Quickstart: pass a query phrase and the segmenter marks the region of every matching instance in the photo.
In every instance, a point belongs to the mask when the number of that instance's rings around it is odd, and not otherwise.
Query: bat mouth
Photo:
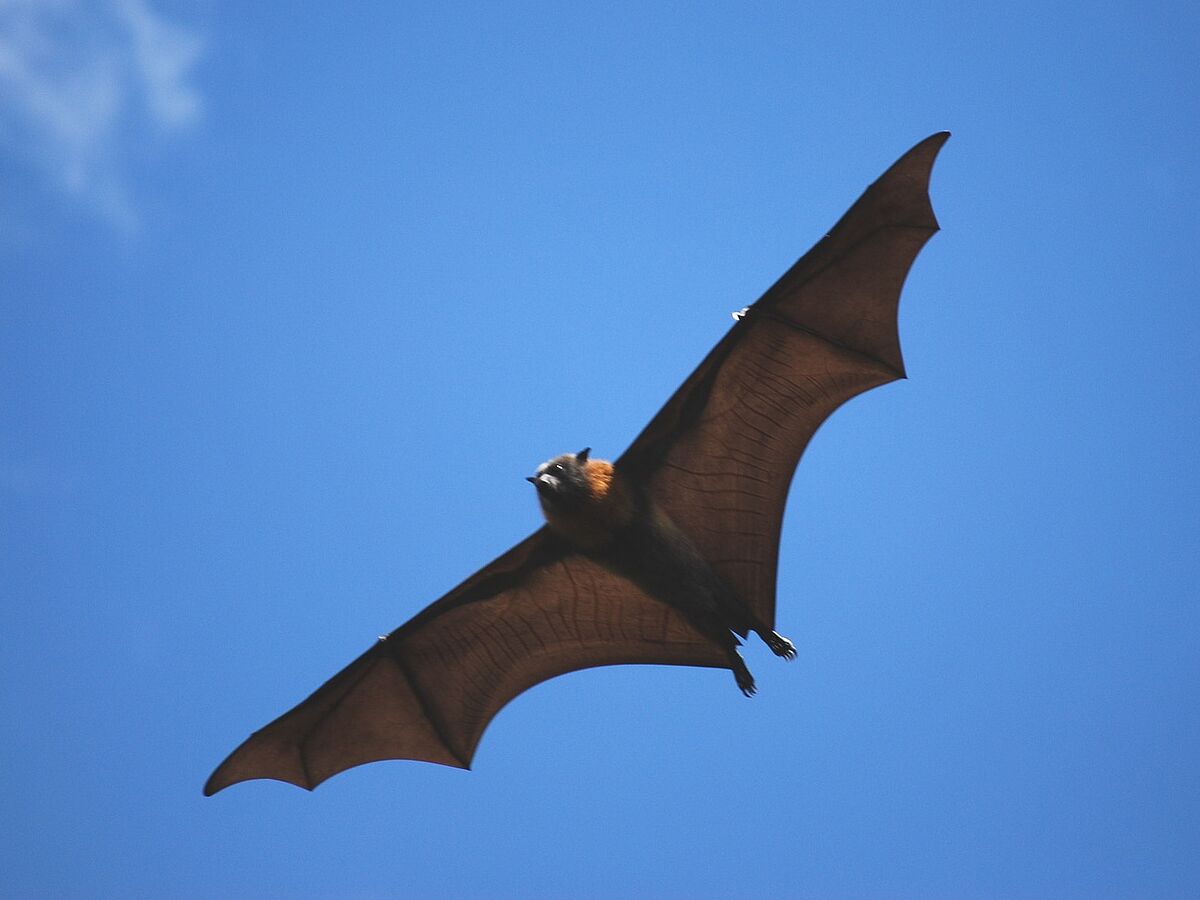
[[[559,484],[559,480],[553,476],[545,473],[527,477],[526,480],[533,484],[540,494],[552,494],[558,491]]]

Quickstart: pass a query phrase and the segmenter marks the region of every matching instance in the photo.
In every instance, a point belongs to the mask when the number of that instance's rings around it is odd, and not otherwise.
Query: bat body
[[[949,134],[939,132],[916,145],[878,179],[825,236],[750,306],[615,463],[590,458],[588,450],[553,458],[531,475],[547,524],[379,641],[286,714],[254,733],[215,770],[203,789],[209,795],[240,781],[268,777],[310,789],[340,771],[379,759],[414,759],[468,768],[485,727],[505,704],[538,682],[578,669],[629,662],[729,668],[745,694],[754,693],[754,681],[737,651],[738,638],[755,631],[778,656],[793,658],[793,645],[773,631],[780,527],[792,474],[807,443],[829,414],[854,395],[905,376],[895,318],[902,284],[917,254],[938,226],[927,196],[932,164]]]
[[[562,455],[544,463],[529,480],[537,488],[539,501],[550,529],[575,548],[641,588],[649,596],[680,611],[696,629],[710,638],[724,651],[739,688],[748,697],[756,692],[754,680],[737,649],[735,633],[744,638],[751,629],[760,636],[775,654],[788,659],[795,659],[795,647],[756,617],[733,589],[715,572],[695,543],[657,505],[646,491],[619,472],[608,461],[589,458],[590,448],[573,455]]]

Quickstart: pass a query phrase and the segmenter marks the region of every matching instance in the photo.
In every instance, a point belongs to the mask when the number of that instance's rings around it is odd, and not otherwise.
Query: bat
[[[595,666],[640,663],[729,668],[743,694],[754,694],[755,682],[736,648],[754,631],[777,656],[794,658],[793,643],[774,632],[776,579],[782,517],[794,469],[814,432],[845,400],[905,376],[897,326],[899,294],[916,255],[939,228],[927,193],[932,165],[949,134],[942,131],[917,144],[872,184],[827,234],[753,304],[734,315],[735,323],[615,463],[592,458],[589,450],[554,457],[537,468],[532,481],[546,524],[375,644],[295,707],[250,736],[214,771],[203,789],[206,796],[246,779],[276,779],[311,790],[338,772],[376,760],[410,759],[469,769],[484,730],[500,709],[522,692],[557,675]]]

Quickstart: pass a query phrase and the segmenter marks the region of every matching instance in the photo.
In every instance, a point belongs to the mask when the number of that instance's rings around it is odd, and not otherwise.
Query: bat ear
[[[586,464],[591,448],[587,447],[577,453],[575,456],[576,461],[580,464]]]

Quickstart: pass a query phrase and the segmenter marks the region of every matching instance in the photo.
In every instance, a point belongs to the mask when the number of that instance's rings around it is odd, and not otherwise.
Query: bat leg
[[[787,638],[771,630],[755,630],[773,653],[789,661],[795,659],[797,654],[794,644]]]
[[[685,610],[692,623],[703,633],[718,644],[725,652],[729,666],[733,673],[738,687],[746,697],[752,697],[756,692],[755,680],[737,649],[741,642],[727,622],[728,617],[719,613],[714,609],[701,614],[701,607],[693,606]]]
[[[741,641],[730,631],[717,626],[716,635],[720,644],[725,651],[730,667],[733,672],[738,687],[746,697],[752,697],[756,692],[755,680],[737,649]]]
[[[736,595],[728,594],[721,599],[722,612],[726,623],[731,629],[741,633],[754,630],[775,655],[790,661],[796,658],[796,648],[790,640],[774,631],[752,613],[746,605]]]
[[[753,677],[740,654],[734,646],[730,645],[726,649],[728,659],[736,681],[739,688],[746,697],[752,697],[756,692],[756,685]]]
[[[796,650],[794,645],[790,640],[774,631],[755,617],[749,616],[750,629],[755,632],[775,655],[790,661],[796,658]]]

